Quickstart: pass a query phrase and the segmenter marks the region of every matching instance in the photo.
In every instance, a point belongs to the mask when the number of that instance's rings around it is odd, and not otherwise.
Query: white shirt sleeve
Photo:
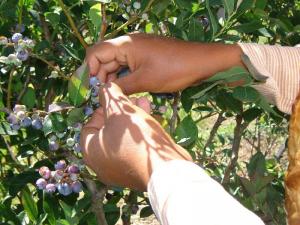
[[[179,160],[173,160],[165,163],[154,171],[148,184],[148,193],[151,205],[158,219],[162,225],[264,225],[260,218],[244,207],[228,193],[225,190],[222,186],[206,174],[202,168],[191,162]]]

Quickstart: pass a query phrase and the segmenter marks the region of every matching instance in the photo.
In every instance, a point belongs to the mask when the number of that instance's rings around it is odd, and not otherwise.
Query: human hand
[[[230,68],[233,66],[243,66],[240,56],[242,51],[239,46],[235,45],[213,44],[208,44],[182,41],[175,39],[143,34],[132,34],[98,43],[88,49],[86,55],[86,61],[92,75],[97,75],[99,79],[103,82],[113,81],[121,87],[125,94],[129,94],[148,91],[153,93],[174,92],[190,86],[216,73]],[[123,66],[128,66],[130,70],[130,74],[117,80],[117,73]]]
[[[190,155],[181,147],[175,143],[172,139],[154,119],[142,109],[133,104],[122,92],[120,88],[114,83],[108,83],[100,92],[100,101],[103,108],[96,110],[89,122],[84,126],[81,136],[81,143],[84,159],[87,165],[94,170],[100,180],[109,185],[115,185],[127,187],[139,190],[146,190],[147,185],[153,170],[165,161],[176,159],[185,160],[191,160]],[[143,100],[143,108],[150,109]],[[139,104],[139,100],[133,100]]]

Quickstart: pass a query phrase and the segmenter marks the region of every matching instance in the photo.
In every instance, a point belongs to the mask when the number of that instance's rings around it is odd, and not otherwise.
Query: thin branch
[[[109,39],[113,38],[122,30],[126,27],[130,25],[139,19],[141,14],[148,12],[150,9],[155,0],[150,0],[148,4],[144,10],[138,15],[131,17],[128,21],[117,28],[112,32],[111,33],[106,35],[105,38],[105,39]]]
[[[235,167],[239,156],[239,150],[242,136],[244,131],[247,127],[250,124],[247,122],[242,123],[242,119],[243,120],[241,115],[237,115],[236,118],[236,125],[234,131],[234,137],[232,147],[232,153],[231,158],[227,167],[225,170],[224,175],[222,182],[223,185],[225,185],[229,183],[231,173]]]
[[[32,53],[31,52],[30,56],[39,60],[45,63],[46,64],[52,69],[57,72],[60,77],[66,80],[69,80],[70,78],[66,76],[65,75],[65,74],[55,67],[53,64],[42,57]]]
[[[10,72],[9,77],[7,92],[7,107],[10,111],[11,109],[11,103],[10,101],[12,93],[12,85],[13,75],[15,71],[15,68],[13,67]]]
[[[203,148],[203,154],[201,155],[205,156],[205,152],[207,147],[211,145],[214,138],[217,133],[218,130],[221,125],[226,119],[227,118],[223,117],[223,113],[221,113],[223,112],[219,113],[218,117],[210,132],[210,135],[205,144]]]
[[[63,11],[67,18],[74,33],[77,38],[85,49],[89,46],[88,45],[84,40],[82,36],[78,30],[73,19],[70,14],[69,11],[63,1],[64,0],[58,0],[58,2]]]
[[[28,73],[26,79],[24,86],[17,99],[17,103],[19,103],[24,95],[27,89],[27,87],[30,81],[30,73]]]
[[[9,153],[12,159],[16,164],[17,171],[18,170],[19,170],[23,167],[21,163],[19,162],[14,153],[14,151],[9,142],[9,137],[4,137],[6,136],[1,135],[3,139]]]
[[[106,5],[103,3],[101,3],[101,12],[102,18],[101,29],[99,35],[99,40],[97,41],[102,41],[104,40],[107,29],[107,24],[106,9]]]
[[[172,116],[170,120],[170,132],[172,135],[176,132],[175,131],[178,115],[178,107],[180,96],[179,92],[178,92],[174,94],[176,95],[175,96],[172,104]]]

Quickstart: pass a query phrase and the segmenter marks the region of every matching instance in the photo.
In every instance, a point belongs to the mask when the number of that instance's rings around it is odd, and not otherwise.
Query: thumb
[[[132,112],[132,107],[133,105],[127,96],[124,95],[121,89],[118,85],[113,82],[110,82],[102,87],[99,92],[100,100],[101,106],[102,104],[104,114],[104,118],[107,119],[112,115],[116,115],[127,114],[131,112]]]
[[[132,94],[146,91],[144,87],[145,87],[143,79],[143,74],[145,73],[140,70],[138,70],[133,72],[128,75],[122,77],[114,81],[123,91],[126,95],[128,95]]]

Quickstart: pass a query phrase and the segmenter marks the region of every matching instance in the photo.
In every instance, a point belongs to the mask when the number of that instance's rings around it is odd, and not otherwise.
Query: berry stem
[[[74,31],[75,35],[78,39],[82,45],[85,49],[88,47],[87,43],[86,43],[81,35],[78,30],[73,19],[70,14],[69,11],[63,1],[64,0],[58,0],[58,2],[63,11],[69,22],[73,31]]]

